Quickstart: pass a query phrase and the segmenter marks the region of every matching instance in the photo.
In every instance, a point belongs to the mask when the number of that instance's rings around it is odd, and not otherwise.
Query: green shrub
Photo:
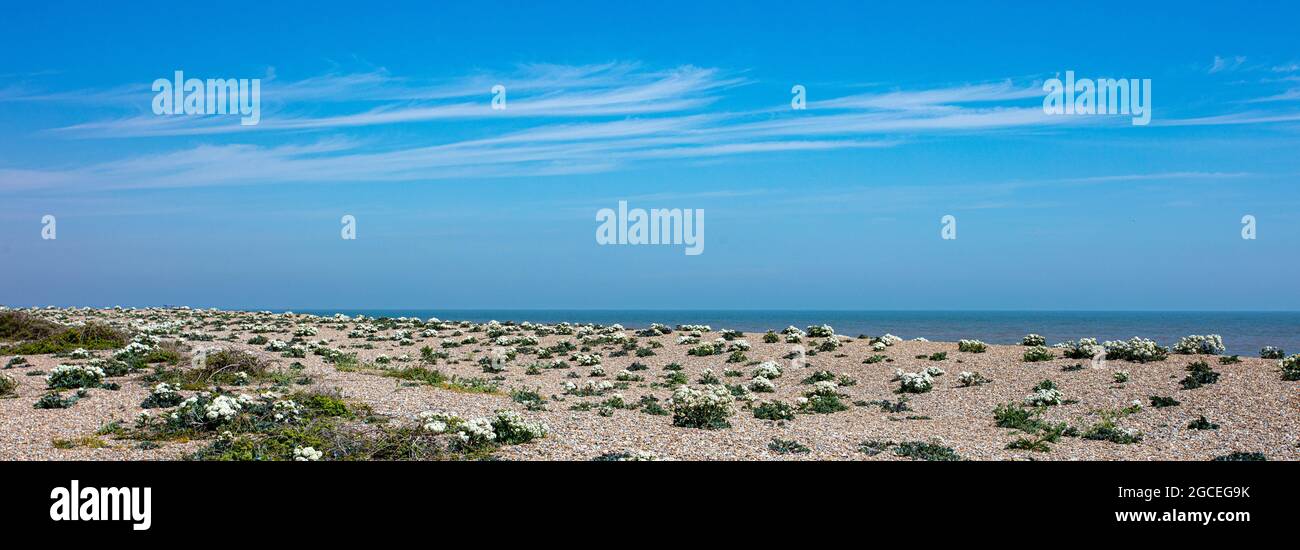
[[[128,338],[123,332],[103,324],[89,323],[82,326],[61,328],[38,339],[0,348],[0,355],[33,355],[63,353],[69,353],[79,348],[91,350],[117,349],[126,345]],[[26,330],[20,327],[16,330],[21,334],[34,334],[44,332],[44,329],[34,329]]]
[[[1156,408],[1162,408],[1176,406],[1181,404],[1179,401],[1171,397],[1161,396],[1150,396],[1149,398],[1152,406]]]
[[[1053,359],[1053,354],[1047,347],[1039,345],[1041,346],[1034,346],[1025,351],[1023,355],[1023,361],[1028,362],[1036,362],[1049,361]]]
[[[764,402],[754,408],[754,417],[760,419],[775,421],[788,421],[793,420],[795,416],[794,409],[791,405],[778,401]]]
[[[779,454],[805,454],[811,452],[808,447],[793,440],[786,440],[774,438],[767,444],[769,449]]]
[[[899,444],[895,447],[894,452],[897,456],[909,458],[914,460],[935,461],[958,461],[963,460],[952,448],[932,443],[918,442],[904,442]]]
[[[1183,388],[1188,390],[1202,387],[1204,385],[1217,383],[1220,374],[1212,370],[1210,366],[1204,361],[1198,361],[1188,365],[1185,370],[1189,373],[1180,383]]]

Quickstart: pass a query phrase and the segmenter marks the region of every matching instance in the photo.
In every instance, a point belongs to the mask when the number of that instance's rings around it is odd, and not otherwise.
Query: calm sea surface
[[[922,337],[936,341],[955,341],[959,339],[978,339],[995,344],[1015,344],[1030,331],[1043,335],[1049,344],[1086,337],[1096,337],[1099,341],[1126,339],[1137,336],[1153,339],[1165,346],[1172,346],[1179,338],[1191,334],[1221,334],[1230,354],[1257,355],[1261,347],[1268,345],[1281,347],[1291,353],[1300,352],[1300,312],[1141,312],[957,311],[888,311],[664,310],[323,310],[295,309],[296,312],[323,315],[336,314],[399,317],[439,318],[443,320],[561,322],[609,324],[619,323],[630,329],[642,328],[656,322],[672,326],[679,324],[709,324],[715,329],[727,328],[748,332],[757,332],[794,325],[802,328],[814,324],[831,324],[838,333],[853,336],[860,334],[876,336],[889,332],[907,339]]]

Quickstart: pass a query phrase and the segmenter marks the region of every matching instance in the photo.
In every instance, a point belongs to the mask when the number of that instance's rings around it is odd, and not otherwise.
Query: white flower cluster
[[[278,339],[274,339],[270,341],[265,349],[268,351],[279,352],[287,350],[291,346],[286,342]]]
[[[806,334],[811,337],[833,337],[835,333],[833,328],[829,325],[824,324],[819,326],[808,326],[806,330]]]
[[[755,392],[766,393],[775,391],[775,385],[767,378],[759,376],[752,379],[749,384],[748,389]]]
[[[240,401],[225,395],[220,395],[216,397],[206,406],[204,414],[206,418],[216,421],[227,421],[235,417],[242,408]]]
[[[86,365],[66,365],[62,364],[55,367],[46,377],[47,385],[52,388],[85,388],[94,387],[102,384],[106,373],[101,367]]]
[[[310,337],[318,335],[318,330],[315,326],[306,325],[304,326],[299,326],[294,329],[293,335],[297,337]]]
[[[900,388],[903,392],[910,393],[925,393],[930,391],[933,387],[933,377],[927,372],[909,373],[904,372],[897,375],[900,383]]]
[[[272,408],[274,413],[273,417],[276,422],[292,422],[297,420],[301,413],[301,408],[294,400],[281,400],[274,402]]]
[[[579,366],[592,366],[599,365],[603,362],[601,356],[597,354],[577,354],[571,357]]]
[[[889,347],[885,343],[881,342],[876,342],[871,345],[871,350],[878,352],[884,351]]]
[[[293,451],[294,461],[318,461],[323,455],[323,453],[309,446],[310,447],[295,447]]]
[[[1283,376],[1283,380],[1290,381],[1295,381],[1300,380],[1300,354],[1294,354],[1280,361],[1279,365],[1282,371]]]
[[[842,344],[838,337],[833,336],[823,340],[817,344],[817,349],[820,351],[833,351],[841,347]]]
[[[1158,361],[1167,358],[1168,350],[1160,346],[1154,341],[1135,336],[1127,341],[1105,341],[1104,346],[1108,359],[1121,359],[1140,362]]]
[[[834,381],[828,380],[822,380],[814,383],[812,388],[809,392],[805,393],[805,397],[813,397],[818,396],[825,397],[838,396],[839,385]]]
[[[91,353],[87,350],[83,348],[77,348],[71,352],[70,351],[69,357],[73,359],[88,359],[91,357]]]
[[[490,425],[494,432],[496,439],[508,444],[525,442],[545,437],[550,430],[546,423],[527,421],[524,416],[513,410],[504,409],[496,411],[495,417],[490,421]],[[615,396],[621,401],[621,396]]]
[[[457,432],[457,436],[463,444],[471,446],[480,446],[489,444],[496,441],[496,433],[490,420],[486,418],[477,418],[461,423]]]
[[[587,380],[581,387],[569,381],[564,382],[563,387],[566,394],[581,396],[596,396],[601,395],[613,389],[613,384],[607,381],[603,381]]]
[[[1285,357],[1285,353],[1283,349],[1273,346],[1264,346],[1260,352],[1260,357],[1264,359],[1282,359]]]
[[[1208,335],[1190,335],[1182,338],[1173,348],[1174,353],[1186,354],[1217,355],[1224,352],[1226,348],[1220,335],[1214,334]]]
[[[151,395],[162,400],[169,400],[178,394],[175,388],[164,382],[155,385],[151,390]]]
[[[769,379],[774,379],[779,378],[782,374],[782,370],[776,362],[772,361],[764,361],[758,365],[753,369],[752,374],[755,377],[761,377]]]
[[[417,417],[418,421],[422,429],[438,434],[444,433],[451,429],[455,429],[463,420],[455,412],[435,411],[423,411]]]
[[[1025,404],[1032,406],[1049,406],[1061,404],[1063,395],[1058,389],[1052,388],[1041,388],[1034,391],[1036,392],[1029,396],[1024,400]]]
[[[735,351],[751,351],[751,346],[746,340],[740,339],[742,340],[736,340],[731,342],[726,351],[734,352]]]
[[[673,412],[674,424],[692,427],[712,427],[733,414],[732,404],[734,399],[730,391],[723,385],[707,385],[699,389],[683,386],[676,389],[667,402]]]
[[[1046,340],[1043,336],[1034,333],[1030,333],[1023,338],[1021,344],[1024,346],[1041,346],[1046,345]]]
[[[503,335],[498,337],[494,341],[495,345],[505,347],[528,346],[534,346],[538,345],[538,341],[535,338],[527,336],[511,336]]]
[[[979,340],[969,340],[963,339],[958,341],[958,350],[962,352],[979,353],[987,351],[987,344]]]
[[[930,366],[925,369],[925,373],[932,377],[937,377],[945,375],[945,371],[939,367],[935,366]]]
[[[795,326],[791,325],[781,331],[782,334],[787,335],[803,336],[806,334],[801,330]]]
[[[678,331],[695,332],[699,332],[704,333],[712,331],[711,326],[699,324],[680,324],[676,327]]]
[[[1095,338],[1081,338],[1076,341],[1062,342],[1055,345],[1054,347],[1064,350],[1065,357],[1079,359],[1090,359],[1106,350]]]
[[[960,384],[965,387],[979,386],[990,381],[979,373],[975,372],[964,371],[959,374],[958,380]]]
[[[878,338],[880,343],[884,343],[886,346],[892,346],[902,342],[903,340],[902,338],[888,333]]]
[[[154,347],[150,345],[142,342],[134,341],[126,346],[115,352],[113,358],[123,360],[138,356],[142,356],[148,354]]]

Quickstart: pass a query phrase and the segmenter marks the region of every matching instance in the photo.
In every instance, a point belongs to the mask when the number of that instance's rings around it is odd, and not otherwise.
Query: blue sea
[[[1044,336],[1049,344],[1086,337],[1096,337],[1099,341],[1127,339],[1136,336],[1152,339],[1165,346],[1171,346],[1184,336],[1192,334],[1220,334],[1230,354],[1256,356],[1262,346],[1278,346],[1292,353],[1300,352],[1300,312],[1069,312],[1047,311],[920,311],[704,310],[460,310],[292,309],[297,313],[364,315],[376,317],[412,317],[485,322],[489,320],[548,323],[565,321],[575,323],[620,324],[630,329],[642,328],[652,323],[676,324],[709,324],[715,329],[727,328],[748,332],[778,330],[793,325],[801,328],[815,324],[829,324],[840,334],[852,336],[863,334],[874,336],[891,333],[906,339],[922,337],[935,341],[955,341],[961,339],[977,339],[996,344],[1017,344],[1025,334],[1033,332]]]

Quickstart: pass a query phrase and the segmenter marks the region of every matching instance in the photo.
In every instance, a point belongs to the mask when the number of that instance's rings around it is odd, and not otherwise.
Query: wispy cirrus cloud
[[[746,83],[744,79],[713,69],[686,66],[664,71],[638,71],[636,64],[608,64],[592,66],[527,65],[510,75],[472,75],[460,80],[423,82],[394,78],[384,70],[358,74],[334,74],[291,82],[267,81],[262,90],[265,113],[257,126],[242,126],[234,119],[218,116],[158,116],[151,113],[81,123],[53,129],[53,133],[76,138],[124,138],[288,131],[315,131],[448,120],[627,116],[683,111],[703,107],[717,100],[716,91]],[[505,85],[508,109],[492,110],[490,90],[495,84]],[[318,103],[347,103],[342,112],[325,115],[308,114]],[[135,99],[146,103],[153,96],[150,92]]]
[[[1104,117],[1067,117],[1044,114],[1039,85],[1008,80],[836,95],[810,102],[807,110],[737,107],[727,93],[751,82],[740,73],[692,66],[650,70],[632,62],[581,66],[523,65],[508,75],[481,73],[457,79],[423,80],[396,77],[381,68],[359,73],[332,73],[290,82],[268,70],[268,109],[258,126],[247,127],[230,118],[140,115],[94,121],[56,128],[47,135],[85,139],[187,136],[175,149],[69,167],[0,167],[0,190],[76,187],[99,189],[148,188],[299,183],[431,181],[454,178],[489,178],[604,173],[640,164],[684,159],[715,160],[745,155],[890,148],[923,136],[960,136],[1080,126],[1127,125]],[[1165,121],[1170,125],[1244,124],[1298,119],[1284,113],[1254,112]],[[461,137],[418,125],[455,119],[474,121],[477,127],[500,130],[494,135]],[[425,132],[404,132],[398,141],[371,132],[357,138],[355,130],[401,124],[416,126]],[[498,81],[508,86],[508,109],[491,110],[489,88]],[[121,88],[99,97],[117,97]]]

